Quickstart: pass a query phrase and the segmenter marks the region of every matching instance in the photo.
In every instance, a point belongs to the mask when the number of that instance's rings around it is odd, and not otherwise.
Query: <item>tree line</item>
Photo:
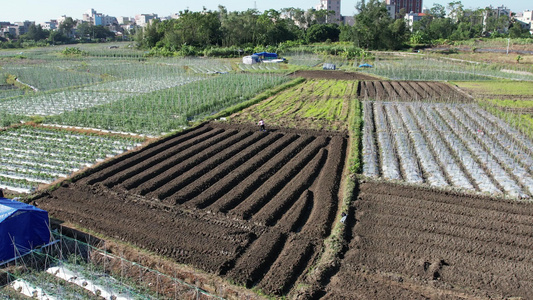
[[[407,13],[401,9],[395,18],[389,16],[385,3],[380,0],[362,0],[355,5],[358,12],[354,17],[354,26],[331,23],[332,12],[324,10],[285,8],[278,11],[273,9],[262,12],[255,9],[229,12],[223,5],[214,11],[205,9],[197,12],[187,10],[179,12],[179,18],[166,20],[154,20],[144,28],[136,30],[134,38],[139,48],[149,50],[154,54],[161,55],[211,53],[217,56],[230,56],[253,51],[257,48],[278,48],[324,42],[351,42],[355,47],[371,50],[397,50],[415,45],[441,43],[485,37],[531,38],[529,31],[521,27],[520,23],[506,15],[497,16],[491,8],[479,9],[465,9],[460,1],[450,2],[446,7],[437,3],[418,21],[410,29],[403,17]],[[73,38],[70,33],[75,25],[71,19],[61,23],[58,31],[47,31],[33,25],[25,35],[21,37],[22,41],[46,41],[50,43],[67,42]],[[77,25],[77,36],[98,39],[110,38],[113,34],[106,27],[83,24]]]
[[[67,44],[80,42],[80,40],[93,41],[111,39],[115,38],[115,34],[107,27],[100,25],[93,25],[85,22],[83,23],[78,23],[70,17],[68,17],[58,26],[57,30],[49,30],[43,29],[41,25],[31,24],[28,28],[26,33],[17,38],[10,36],[9,39],[0,37],[0,48],[21,48],[37,46],[55,45],[62,44]]]
[[[357,47],[370,50],[397,50],[415,45],[441,43],[484,37],[532,38],[529,31],[521,27],[519,22],[515,21],[507,15],[497,15],[492,8],[478,9],[465,9],[460,1],[450,2],[446,7],[437,3],[418,21],[410,29],[404,18],[406,11],[401,9],[395,18],[389,16],[385,3],[379,0],[362,0],[355,5],[358,12],[354,17],[354,26],[326,23],[332,12],[312,10],[305,11],[297,8],[287,8],[277,11],[272,9],[262,12],[252,9],[229,12],[221,5],[217,11],[204,10],[199,12],[183,11],[178,19],[153,22],[145,28],[137,32],[135,38],[140,48],[169,53],[181,52],[186,55],[197,49],[205,49],[239,47],[245,49],[256,47],[282,47],[286,45],[302,45],[320,42],[334,42],[338,41],[351,42]]]

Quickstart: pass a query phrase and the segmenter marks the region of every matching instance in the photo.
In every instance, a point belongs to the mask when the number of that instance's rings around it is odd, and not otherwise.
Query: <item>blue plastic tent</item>
[[[278,57],[279,56],[275,53],[263,52],[259,52],[261,53],[254,53],[254,55],[256,55],[260,57],[260,58],[264,60],[267,59],[277,59]]]
[[[5,198],[0,198],[0,263],[24,254],[35,248],[49,243],[51,239],[49,227],[49,221],[48,212],[31,205]]]

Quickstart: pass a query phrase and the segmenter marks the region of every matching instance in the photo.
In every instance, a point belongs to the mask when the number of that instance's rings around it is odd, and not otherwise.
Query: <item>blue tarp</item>
[[[363,64],[361,64],[360,63],[359,68],[372,68],[373,66],[367,63]]]
[[[279,56],[275,53],[262,52],[258,53],[254,53],[254,55],[256,55],[260,57],[262,59],[277,59],[278,57]]]
[[[51,239],[49,227],[49,221],[48,212],[31,205],[5,198],[0,198],[0,262],[6,261],[28,252],[35,248],[49,243]]]

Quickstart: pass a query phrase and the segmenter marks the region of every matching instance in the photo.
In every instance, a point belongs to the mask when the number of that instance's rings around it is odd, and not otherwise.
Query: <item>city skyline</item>
[[[285,1],[275,0],[267,3],[256,1],[233,1],[229,3],[219,0],[206,0],[199,2],[177,3],[173,1],[163,0],[156,3],[138,0],[120,0],[112,1],[94,0],[89,3],[65,0],[51,0],[46,2],[33,0],[21,0],[4,3],[0,12],[0,21],[13,22],[19,22],[27,20],[34,21],[39,24],[64,15],[77,19],[81,19],[83,14],[93,7],[98,13],[118,17],[133,17],[139,14],[155,13],[161,18],[188,9],[192,11],[200,11],[204,7],[209,10],[217,10],[219,4],[224,6],[230,11],[243,11],[255,7],[260,11],[271,9],[279,10],[283,8],[292,7],[304,9],[314,8],[321,1],[317,0],[297,0],[288,5]],[[500,0],[483,1],[479,0],[461,1],[465,8],[469,9],[485,7],[491,5],[495,7],[504,5],[514,12],[521,12],[528,9],[533,11],[533,4],[525,0],[514,1],[511,5],[502,4]],[[355,6],[357,1],[341,0],[341,13],[345,16],[353,16],[356,11]],[[436,3],[446,6],[449,1],[425,1],[422,6],[430,8]]]

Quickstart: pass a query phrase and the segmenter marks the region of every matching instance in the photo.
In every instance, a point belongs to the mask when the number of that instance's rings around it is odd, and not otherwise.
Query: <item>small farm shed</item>
[[[243,63],[246,64],[253,64],[260,63],[261,61],[259,57],[260,56],[255,55],[251,55],[249,56],[244,56],[243,59]]]
[[[5,198],[0,198],[0,262],[6,261],[28,252],[35,248],[49,243],[51,239],[49,227],[49,221],[48,212],[31,205]]]

